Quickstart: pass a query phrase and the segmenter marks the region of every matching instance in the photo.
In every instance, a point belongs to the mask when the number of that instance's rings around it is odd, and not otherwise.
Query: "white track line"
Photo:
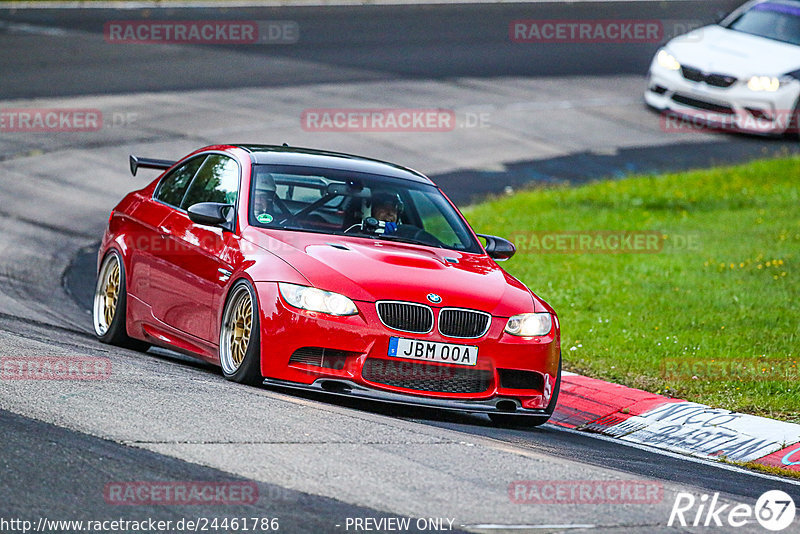
[[[464,528],[484,530],[512,530],[545,529],[579,529],[596,528],[596,525],[590,524],[546,524],[538,525],[514,524],[510,525],[496,524],[465,524],[460,526]]]

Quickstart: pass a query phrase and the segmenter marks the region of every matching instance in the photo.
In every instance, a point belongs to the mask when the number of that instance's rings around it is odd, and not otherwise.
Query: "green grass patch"
[[[800,480],[800,472],[780,467],[761,464],[753,461],[745,462],[732,461],[722,458],[721,457],[720,462],[735,465],[743,468],[761,472],[772,475],[796,479]]]
[[[480,232],[509,237],[518,244],[518,254],[503,266],[556,309],[562,325],[562,351],[565,369],[654,392],[742,412],[800,422],[800,194],[800,158],[794,157],[707,170],[661,175],[638,176],[582,186],[536,189],[488,200],[463,210],[472,225]],[[615,245],[608,232],[626,232],[641,236],[637,252],[610,253],[594,245]],[[561,236],[562,253],[542,253],[543,246],[557,247],[555,236]],[[580,236],[591,241],[592,254],[579,245]],[[563,240],[574,235],[576,245]]]

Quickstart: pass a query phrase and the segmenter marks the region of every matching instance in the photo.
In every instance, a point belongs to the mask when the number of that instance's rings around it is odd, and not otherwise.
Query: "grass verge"
[[[800,423],[800,214],[800,158],[795,157],[714,169],[662,175],[639,176],[576,187],[536,189],[490,200],[463,210],[473,227],[480,232],[504,236],[517,243],[518,253],[503,266],[554,307],[561,321],[564,364],[568,370],[654,392],[733,410]]]
[[[721,462],[751,470],[758,471],[767,474],[800,480],[800,472],[774,466],[761,464],[753,461],[745,462],[732,461],[724,459],[720,459]]]

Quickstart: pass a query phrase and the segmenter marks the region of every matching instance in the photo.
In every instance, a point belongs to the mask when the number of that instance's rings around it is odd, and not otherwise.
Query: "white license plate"
[[[395,357],[416,360],[473,366],[477,364],[478,347],[472,346],[425,341],[421,340],[391,337],[387,355]]]

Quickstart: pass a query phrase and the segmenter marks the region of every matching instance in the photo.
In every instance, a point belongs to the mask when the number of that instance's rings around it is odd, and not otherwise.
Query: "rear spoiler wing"
[[[145,168],[166,170],[175,164],[176,162],[172,161],[148,158],[144,158],[131,155],[130,154],[129,159],[130,170],[134,177],[137,173],[138,168]]]

